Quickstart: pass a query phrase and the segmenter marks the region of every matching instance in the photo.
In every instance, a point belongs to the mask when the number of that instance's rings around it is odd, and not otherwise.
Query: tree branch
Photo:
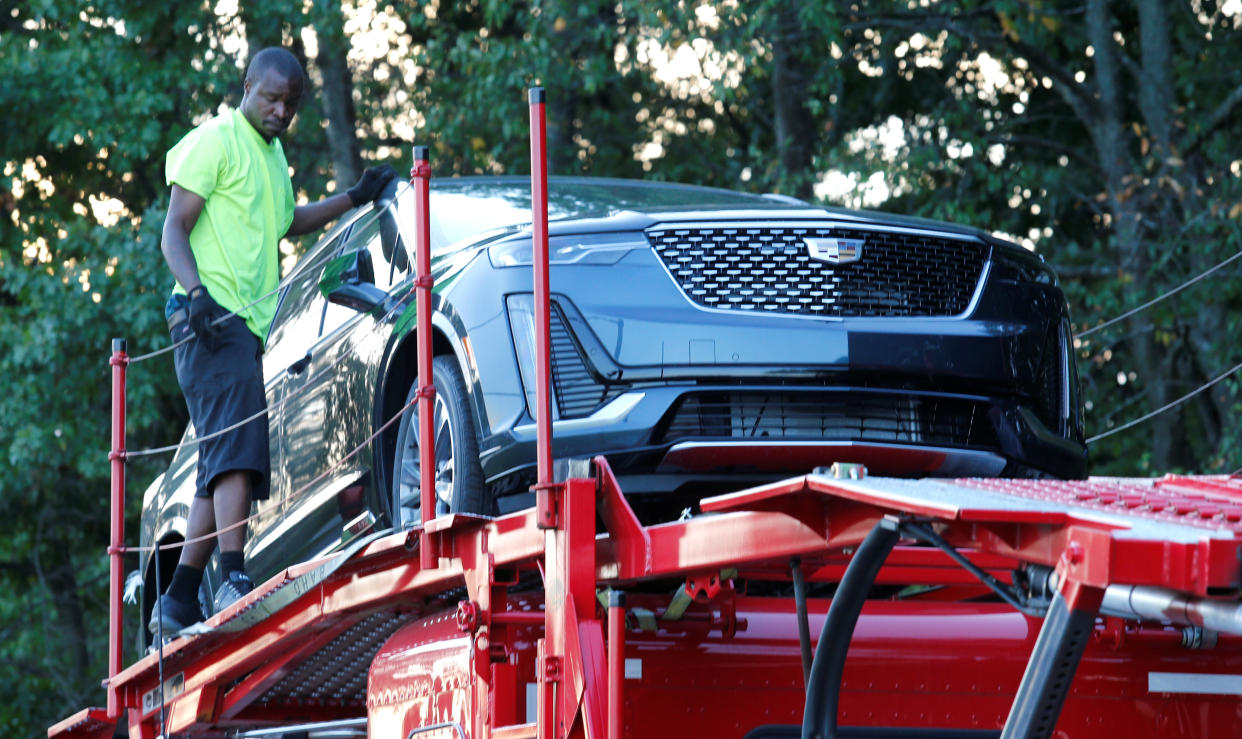
[[[389,136],[374,140],[376,144],[383,146],[406,148],[412,146],[416,142],[396,136]]]
[[[1207,123],[1190,137],[1184,145],[1181,153],[1184,158],[1197,150],[1212,133],[1222,125],[1229,120],[1235,108],[1242,103],[1242,84],[1239,84],[1217,107],[1207,118]]]
[[[991,49],[1007,48],[1028,61],[1032,67],[1057,82],[1053,88],[1074,111],[1075,115],[1087,126],[1094,121],[1097,102],[1089,86],[1075,80],[1070,70],[1057,62],[1038,47],[1000,32],[981,32],[957,21],[965,16],[943,16],[934,14],[910,16],[891,16],[867,19],[865,27],[886,27],[913,32],[925,32],[930,29],[942,30],[959,37],[980,48]],[[978,14],[995,22],[996,16],[993,11]]]

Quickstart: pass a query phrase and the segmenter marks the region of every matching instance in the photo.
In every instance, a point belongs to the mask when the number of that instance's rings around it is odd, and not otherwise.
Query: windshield
[[[591,178],[550,178],[548,197],[549,220],[606,217],[621,211],[666,211],[692,209],[789,207],[788,203],[779,204],[760,196],[717,189],[676,184]],[[433,247],[457,242],[472,235],[497,229],[525,225],[531,222],[530,180],[520,177],[431,180],[431,238]]]

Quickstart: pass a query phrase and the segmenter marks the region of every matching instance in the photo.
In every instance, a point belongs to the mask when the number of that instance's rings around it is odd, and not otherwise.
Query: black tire
[[[433,360],[433,382],[436,388],[433,419],[436,447],[436,516],[451,513],[468,513],[491,514],[491,509],[485,496],[476,435],[468,403],[464,378],[453,356],[440,356]],[[419,440],[418,435],[418,404],[411,406],[401,419],[393,463],[391,500],[394,526],[398,529],[408,528],[421,519]],[[406,404],[413,400],[417,392],[417,384],[407,392]]]

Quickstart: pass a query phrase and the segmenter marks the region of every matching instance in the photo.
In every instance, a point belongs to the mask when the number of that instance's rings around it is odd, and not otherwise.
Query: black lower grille
[[[782,390],[769,392],[743,390],[697,392],[682,397],[656,433],[656,444],[701,439],[812,441],[851,441],[903,443],[960,447],[995,448],[997,444],[994,428],[987,416],[987,406],[967,399],[851,392]]]
[[[979,240],[932,233],[842,227],[838,225],[805,225],[725,224],[707,226],[659,227],[647,231],[650,242],[671,275],[691,301],[708,308],[765,313],[842,317],[916,317],[955,316],[966,311],[981,277],[989,248]]]

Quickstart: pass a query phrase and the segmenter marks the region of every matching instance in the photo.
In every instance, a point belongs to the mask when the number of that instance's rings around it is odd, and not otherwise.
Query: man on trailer
[[[203,618],[197,597],[205,567],[218,538],[223,582],[213,602],[217,612],[249,592],[253,586],[244,569],[245,524],[252,500],[265,499],[269,493],[270,461],[262,362],[263,345],[277,304],[280,238],[316,231],[351,208],[374,200],[396,175],[390,165],[368,168],[350,190],[295,208],[289,169],[279,137],[288,128],[301,102],[307,79],[299,61],[285,48],[266,48],[255,54],[247,70],[240,108],[228,109],[188,133],[167,155],[166,178],[172,190],[162,236],[162,250],[176,283],[165,310],[175,350],[175,370],[199,440],[196,494],[190,509],[186,543],[167,591],[158,599],[148,628],[172,634]]]

